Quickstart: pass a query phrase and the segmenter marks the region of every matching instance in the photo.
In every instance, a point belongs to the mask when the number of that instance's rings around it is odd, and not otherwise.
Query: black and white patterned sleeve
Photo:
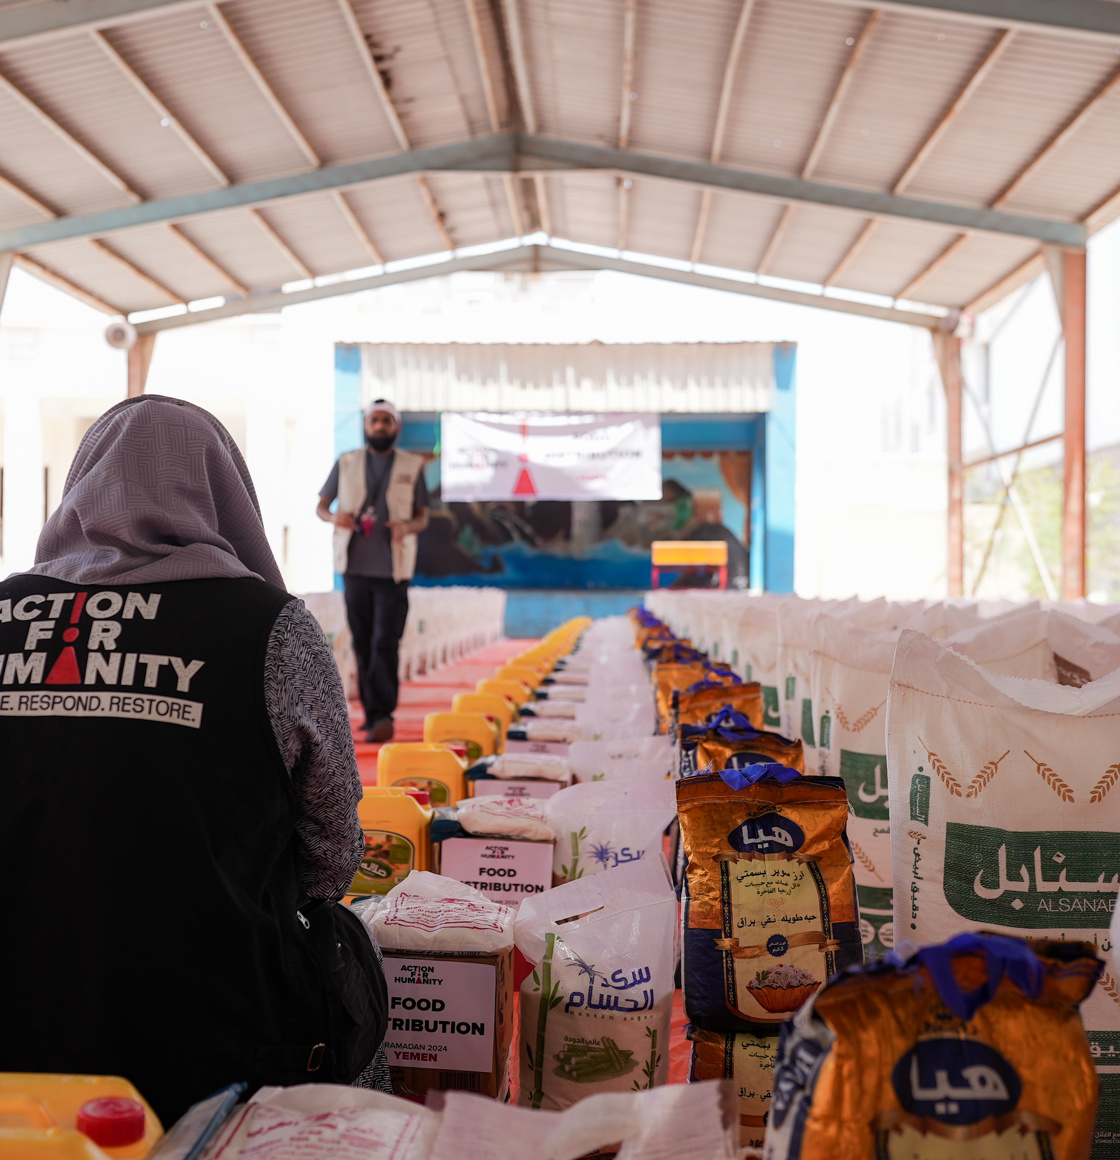
[[[283,761],[292,776],[300,805],[296,828],[304,848],[302,889],[308,897],[339,900],[351,882],[364,850],[364,839],[356,813],[362,792],[342,684],[329,644],[316,620],[299,599],[293,599],[282,609],[271,631],[265,659],[265,695],[268,714]]]

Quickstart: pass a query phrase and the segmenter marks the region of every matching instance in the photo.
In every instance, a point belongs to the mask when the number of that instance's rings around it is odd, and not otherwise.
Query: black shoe
[[[394,724],[392,718],[381,718],[367,732],[365,737],[366,743],[381,743],[390,741],[394,735]]]

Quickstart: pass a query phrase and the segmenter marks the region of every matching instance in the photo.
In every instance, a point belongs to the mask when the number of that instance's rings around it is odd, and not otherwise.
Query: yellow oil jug
[[[412,870],[429,870],[431,865],[431,848],[430,831],[432,810],[424,791],[395,787],[364,787],[358,810],[359,821],[365,836],[365,852],[350,887],[347,900],[372,894],[383,895],[406,878]]]
[[[430,796],[432,807],[453,805],[469,796],[469,786],[465,778],[466,762],[445,745],[420,742],[385,743],[380,749],[377,760],[377,785],[382,788],[400,787],[426,790]]]
[[[24,1073],[0,1073],[0,1157],[24,1160],[141,1160],[164,1133],[160,1121],[133,1085],[121,1077]]]

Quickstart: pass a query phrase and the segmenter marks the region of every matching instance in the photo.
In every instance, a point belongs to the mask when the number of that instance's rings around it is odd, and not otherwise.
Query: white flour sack
[[[665,778],[671,776],[677,763],[677,753],[672,739],[667,735],[652,735],[612,741],[580,741],[573,744],[569,751],[568,758],[572,771],[580,782],[587,782],[634,778]]]
[[[763,708],[765,728],[769,730],[780,730],[778,650],[778,610],[782,603],[795,600],[796,598],[767,598],[760,596],[751,600],[739,611],[730,642],[731,651],[728,659],[733,669],[749,682],[757,681],[762,685]]]
[[[1017,677],[1036,679],[1077,687],[1099,679],[1120,668],[1120,637],[1106,627],[1089,623],[1058,610],[1020,612],[1000,617],[948,637],[945,644],[972,659],[989,671]]]
[[[518,912],[515,928],[516,946],[534,967],[520,989],[519,1101],[522,1106],[559,1110],[596,1093],[643,1090],[667,1083],[678,922],[677,901],[663,856],[616,868],[592,879],[573,882],[524,899]]]
[[[894,943],[890,814],[886,752],[886,706],[891,667],[898,638],[898,631],[874,631],[823,612],[813,621],[812,699],[817,715],[818,768],[821,775],[843,778],[849,802],[848,833],[859,900],[861,933],[868,958],[881,957]]]
[[[1120,670],[1079,688],[992,673],[920,633],[905,631],[900,638],[892,673],[888,706],[887,751],[894,838],[895,932],[920,945],[941,942],[964,930],[984,929],[1021,936],[1084,940],[1108,951],[1108,931],[1120,889]],[[1120,982],[1111,963],[1080,1010],[1095,1058],[1116,1062],[1100,1067],[1102,1086],[1098,1132],[1111,1131],[1112,1149],[1098,1155],[1120,1156]]]
[[[663,833],[676,815],[675,783],[667,779],[651,781],[622,780],[582,783],[559,791],[546,800],[545,810],[556,841],[553,869],[554,881],[566,882],[602,872],[641,859],[656,860],[661,853]]]

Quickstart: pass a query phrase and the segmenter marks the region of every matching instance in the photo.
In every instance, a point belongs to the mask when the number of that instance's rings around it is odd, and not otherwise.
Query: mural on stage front
[[[422,585],[482,585],[516,588],[632,589],[649,587],[650,579],[650,544],[655,540],[725,540],[728,544],[728,587],[745,588],[748,584],[751,453],[747,451],[665,453],[662,463],[663,491],[662,500],[581,502],[553,501],[443,503],[439,492],[439,458],[431,458],[425,472],[432,500],[430,526],[420,537],[415,583]],[[677,576],[674,585],[714,585],[715,575],[703,572]]]

